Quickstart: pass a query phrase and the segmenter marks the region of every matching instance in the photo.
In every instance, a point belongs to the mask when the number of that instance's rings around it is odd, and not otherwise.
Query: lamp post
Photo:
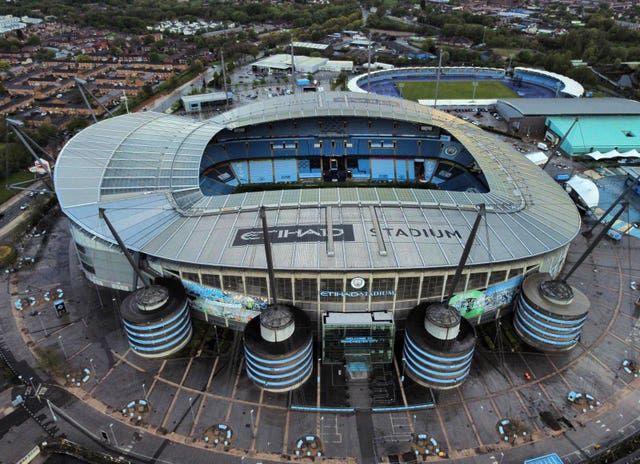
[[[38,318],[40,322],[42,329],[45,335],[45,337],[48,337],[48,332],[42,320],[42,313],[40,310],[38,313]]]
[[[61,349],[66,360],[67,358],[68,360],[67,354],[64,347],[61,335],[58,335],[58,342]]]
[[[472,101],[475,101],[476,91],[478,86],[478,82],[477,81],[473,81],[472,83],[473,89]]]
[[[51,415],[53,420],[56,421],[58,420],[53,410],[52,405],[52,404],[49,399],[46,399],[48,407],[49,407]]]
[[[323,436],[324,420],[324,416],[321,416],[321,420],[320,437],[320,441],[323,442]]]
[[[500,458],[499,464],[503,464],[502,463],[504,457],[504,453],[502,451],[500,454],[501,457]]]
[[[31,385],[31,386],[33,389],[34,394],[36,393],[36,389],[35,385],[33,381],[33,377],[29,377],[29,381]]]
[[[402,368],[401,383],[403,383],[405,378],[405,369],[406,359],[404,356],[402,359]]]
[[[195,423],[195,417],[192,406],[192,397],[190,397],[188,398],[189,404],[189,406],[192,418],[193,423]]]
[[[145,400],[147,399],[147,395],[145,385],[145,383],[142,383],[143,397],[144,401]]]
[[[255,434],[254,419],[254,409],[251,409],[250,412],[250,416],[251,434],[252,438],[255,438]]]
[[[114,440],[114,445],[116,446],[118,445],[117,441],[113,427],[113,423],[110,423],[109,426],[110,429]]]
[[[92,373],[96,382],[97,382],[97,373],[93,362],[93,358],[90,358],[89,361]]]

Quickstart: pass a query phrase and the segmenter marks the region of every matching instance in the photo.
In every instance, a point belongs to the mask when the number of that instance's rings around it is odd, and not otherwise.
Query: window
[[[398,300],[417,300],[420,286],[420,281],[419,277],[402,277],[398,279],[397,295],[396,298]]]
[[[425,276],[423,279],[422,290],[421,295],[421,299],[433,298],[435,297],[440,298],[442,294],[442,289],[444,281],[444,276]]]
[[[391,301],[394,299],[395,291],[395,278],[377,278],[373,280],[371,292],[372,297],[372,301]]]
[[[228,291],[232,291],[242,293],[244,293],[244,288],[242,278],[242,276],[224,275],[223,280],[224,290]]]
[[[344,288],[344,284],[343,279],[321,279],[320,297],[322,301],[328,301],[341,302],[343,299]]]
[[[287,300],[291,301],[293,298],[293,291],[292,286],[291,279],[287,278],[276,278],[275,282],[278,300]]]
[[[492,285],[501,282],[505,281],[507,276],[507,271],[505,270],[495,270],[497,271],[492,271],[490,277],[489,281],[489,285]]]
[[[509,279],[522,275],[523,271],[523,268],[513,268],[515,269],[511,269],[509,273]]]
[[[220,288],[220,279],[219,275],[215,274],[202,274],[201,279],[203,284],[210,287],[216,288]]]
[[[486,272],[479,272],[477,273],[471,273],[469,277],[467,288],[470,289],[484,288],[486,286],[487,274]]]
[[[267,284],[266,278],[262,277],[251,277],[247,276],[246,278],[245,276],[246,292],[248,295],[265,297],[266,298],[268,297]]]
[[[197,273],[189,272],[183,272],[182,275],[183,278],[190,281],[198,283],[200,283],[199,275]]]
[[[453,289],[453,293],[455,293],[464,292],[468,275],[464,273],[460,275],[460,276],[455,288]],[[450,274],[447,278],[447,287],[446,291],[449,292],[452,290],[450,290],[453,278],[454,278],[454,274]]]
[[[317,283],[316,279],[295,279],[295,299],[301,301],[317,301],[318,296]]]
[[[92,274],[95,274],[95,268],[92,266],[88,264],[83,261],[81,261],[81,264],[84,269],[88,272]]]

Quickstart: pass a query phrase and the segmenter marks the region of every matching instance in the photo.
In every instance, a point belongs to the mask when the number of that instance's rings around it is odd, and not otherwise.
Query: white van
[[[537,148],[541,150],[546,151],[549,149],[547,145],[545,143],[541,142],[540,142],[538,143],[537,144]]]

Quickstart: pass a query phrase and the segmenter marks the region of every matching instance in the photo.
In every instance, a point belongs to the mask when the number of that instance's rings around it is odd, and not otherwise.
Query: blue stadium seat
[[[249,160],[250,176],[250,183],[270,183],[274,182],[273,169],[273,162],[270,160]]]
[[[241,184],[249,184],[249,178],[248,163],[245,161],[239,161],[237,162],[232,162],[231,165],[233,169],[235,176]]]
[[[297,164],[296,159],[274,159],[274,172],[275,182],[292,182],[298,180],[297,169]]]
[[[372,179],[377,180],[395,180],[394,165],[394,159],[387,159],[371,158],[371,174]]]

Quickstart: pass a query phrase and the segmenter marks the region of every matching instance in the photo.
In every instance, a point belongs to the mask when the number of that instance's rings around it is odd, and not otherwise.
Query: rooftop
[[[457,118],[405,100],[362,94],[324,92],[287,96],[235,109],[205,122],[151,112],[136,113],[105,120],[78,133],[62,150],[55,171],[56,189],[61,206],[70,219],[98,237],[115,242],[105,224],[98,218],[98,207],[104,207],[128,247],[151,256],[199,265],[266,269],[266,261],[259,241],[253,239],[260,226],[258,208],[266,206],[268,222],[281,240],[273,241],[275,269],[343,271],[349,269],[420,269],[456,266],[476,215],[476,205],[486,203],[485,230],[478,235],[468,261],[469,265],[524,259],[565,247],[577,233],[581,221],[568,195],[540,169],[499,139]],[[297,189],[204,196],[199,189],[199,165],[205,148],[214,135],[224,128],[250,127],[254,124],[307,117],[316,118],[325,116],[356,117],[404,120],[441,126],[470,151],[486,177],[491,192],[485,193],[383,187],[354,188]],[[329,229],[334,239],[326,239]]]

